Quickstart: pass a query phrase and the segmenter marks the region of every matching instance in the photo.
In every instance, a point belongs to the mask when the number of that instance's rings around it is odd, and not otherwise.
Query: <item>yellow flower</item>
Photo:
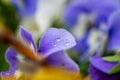
[[[54,67],[43,67],[43,68],[37,71],[32,77],[33,79],[31,80],[80,80],[81,77],[80,76],[79,72],[77,73],[78,72],[74,73],[70,72],[62,70],[63,69],[59,69]]]
[[[25,74],[21,75],[18,79],[12,76],[7,76],[2,79],[3,80],[82,80],[80,75],[79,72],[74,73],[67,71],[65,71],[65,70],[53,67],[47,67],[45,66],[43,67],[35,72],[35,73],[29,76]]]

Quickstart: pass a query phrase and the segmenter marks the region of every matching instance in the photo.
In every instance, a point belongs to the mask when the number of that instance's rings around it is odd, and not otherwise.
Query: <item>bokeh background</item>
[[[108,56],[119,55],[120,47],[120,40],[119,42],[120,36],[120,0],[30,0],[32,1],[26,0],[4,0],[5,2],[3,3],[8,3],[8,2],[13,5],[11,9],[14,7],[17,14],[19,14],[19,24],[26,28],[29,32],[31,32],[37,44],[41,37],[47,30],[47,29],[52,27],[57,28],[63,28],[70,32],[75,38],[77,43],[76,46],[68,50],[67,51],[68,55],[79,65],[80,69],[80,74],[84,77],[88,77],[89,75],[88,70],[90,62],[90,57],[95,56],[99,56],[104,57]],[[14,20],[17,26],[18,21],[14,19]],[[16,16],[12,13],[11,14],[11,18],[12,17]],[[1,17],[1,14],[3,14],[1,11],[0,18],[5,18],[5,17]],[[10,16],[10,14],[5,12],[6,13],[5,16],[7,15]],[[2,10],[4,6],[0,6],[0,10],[2,7]],[[9,17],[6,18],[9,22]],[[3,9],[6,9],[10,7],[8,7]],[[92,79],[95,80],[99,80],[97,79]],[[2,3],[0,3],[0,5],[2,5]],[[0,58],[3,57],[2,55]],[[0,50],[2,49],[1,47]]]

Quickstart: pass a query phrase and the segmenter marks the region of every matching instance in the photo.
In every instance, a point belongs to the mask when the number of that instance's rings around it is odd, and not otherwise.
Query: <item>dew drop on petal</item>
[[[56,38],[56,42],[57,40],[59,43],[60,39],[61,38]]]

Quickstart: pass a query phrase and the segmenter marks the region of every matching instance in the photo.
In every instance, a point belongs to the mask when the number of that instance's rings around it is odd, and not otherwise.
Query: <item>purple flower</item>
[[[89,67],[89,72],[90,76],[92,79],[93,80],[120,80],[120,76],[119,78],[120,75],[120,72],[113,74],[109,74],[110,70],[114,68],[118,63],[119,65],[119,62],[108,62],[103,60],[102,57],[91,57],[90,59],[90,63],[91,63]]]
[[[90,60],[90,64],[91,62],[89,69],[89,73],[92,79],[93,80],[120,80],[120,72],[114,73],[115,74],[110,74],[110,71],[118,65],[120,64],[119,62],[108,62],[103,60],[102,57],[91,57]],[[120,32],[119,30],[120,26],[120,22],[119,24],[120,20],[120,11],[117,11],[113,13],[109,19],[108,25],[110,28],[110,30],[108,32],[109,38],[108,36],[107,49],[108,51],[115,50],[116,50],[120,48],[120,42],[119,40],[120,36]]]
[[[95,52],[97,55],[101,55],[101,51],[102,47],[105,42],[105,38],[107,37],[107,32],[109,31],[110,27],[107,26],[107,22],[111,14],[115,12],[115,11],[119,9],[119,0],[73,0],[67,7],[65,10],[65,11],[63,15],[63,20],[64,24],[68,26],[71,30],[75,36],[76,36],[76,31],[73,31],[77,29],[78,33],[83,32],[82,34],[82,38],[81,36],[76,37],[76,39],[77,37],[77,44],[74,49],[79,53],[79,52],[83,54],[80,54],[81,56],[80,60],[82,61],[86,60],[89,56],[94,54]],[[87,22],[85,23],[92,23],[93,25],[88,24],[83,26],[84,27],[87,27],[83,29],[84,31],[81,30],[81,28],[76,28],[79,27],[83,27],[79,25],[80,24],[81,24],[79,20],[81,20],[78,18],[81,18],[83,14],[86,14],[87,16]],[[92,13],[92,17],[89,16],[91,16],[91,15]],[[90,20],[89,18],[90,17]]]
[[[109,35],[108,38],[107,49],[108,51],[115,50],[119,49],[120,47],[120,40],[119,42],[120,38],[120,11],[115,11],[117,12],[114,12],[111,16],[109,20],[109,24],[108,22],[110,29],[108,35]]]
[[[76,25],[74,24],[78,24],[77,23],[79,16],[80,15],[84,13],[86,14],[90,14],[93,13],[95,17],[96,18],[92,21],[95,23],[95,27],[99,27],[99,24],[102,22],[107,22],[108,19],[111,13],[112,13],[118,9],[119,9],[119,1],[117,0],[74,0],[76,1],[71,1],[71,2],[67,7],[65,10],[63,17],[63,21],[66,25],[72,27]]]
[[[79,72],[79,68],[77,64],[66,54],[65,50],[70,48],[74,46],[76,43],[74,38],[70,33],[63,29],[50,28],[50,29],[47,30],[47,31],[42,37],[39,43],[38,54],[42,55],[46,58],[46,62],[48,66],[52,66],[61,68],[67,70],[71,72]],[[13,75],[14,75],[15,71],[18,70],[17,64],[18,66],[19,62],[25,61],[25,59],[23,56],[21,59],[20,55],[16,54],[16,52],[10,48],[9,48],[6,53],[6,58],[11,67],[10,66],[10,71],[6,72],[2,72],[1,75],[4,76],[7,74]],[[35,53],[37,50],[35,43],[30,33],[23,28],[24,27],[20,27],[20,34],[22,38],[31,48]],[[12,74],[11,73],[12,71]]]
[[[20,17],[29,16],[30,16],[34,14],[37,8],[37,4],[38,0],[10,0],[10,1],[13,5],[14,7],[15,5],[16,10],[20,16]]]
[[[82,54],[86,52],[86,50],[89,50],[90,48],[90,47],[87,41],[88,40],[89,32],[89,30],[82,38],[77,40],[77,43],[75,47],[74,48],[75,51],[77,51],[77,53],[81,53]]]

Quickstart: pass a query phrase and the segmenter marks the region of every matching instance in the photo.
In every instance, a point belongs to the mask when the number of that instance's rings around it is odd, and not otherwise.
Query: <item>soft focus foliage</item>
[[[106,61],[112,62],[116,62],[120,61],[120,56],[110,56],[102,58]]]
[[[0,52],[1,56],[0,54],[0,72],[3,71],[7,71],[9,69],[9,65],[6,61],[5,59],[5,55],[4,55],[7,48],[8,47],[2,44],[0,44],[0,50],[1,48]]]
[[[0,15],[1,13],[0,18],[0,24],[4,24],[2,25],[6,27],[9,29],[14,32],[16,31],[18,26],[19,26],[19,18],[16,12],[15,11],[14,7],[12,7],[14,6],[9,3],[4,1],[5,0],[0,0],[0,9],[1,7],[0,11]],[[8,14],[9,12],[9,16]],[[9,20],[8,21],[8,19],[9,19]]]

